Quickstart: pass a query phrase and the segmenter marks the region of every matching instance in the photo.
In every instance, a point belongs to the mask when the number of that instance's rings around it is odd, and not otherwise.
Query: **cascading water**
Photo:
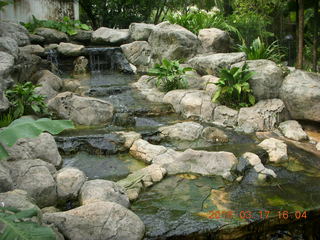
[[[47,54],[47,60],[52,63],[52,71],[56,74],[61,75],[62,73],[60,69],[59,70],[59,65],[58,54],[56,50],[55,49],[51,49],[46,52]]]

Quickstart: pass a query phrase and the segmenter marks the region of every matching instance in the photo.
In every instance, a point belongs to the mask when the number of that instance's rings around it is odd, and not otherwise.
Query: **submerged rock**
[[[293,120],[290,120],[280,123],[279,128],[285,137],[292,139],[297,141],[306,140],[308,139],[308,135],[304,132],[301,126],[297,121]]]
[[[130,37],[136,41],[147,41],[149,37],[152,32],[156,27],[154,24],[136,23],[131,23],[129,27]]]
[[[144,237],[145,228],[143,223],[139,218],[139,217],[129,210],[122,206],[116,203],[100,201],[85,205],[75,209],[70,210],[66,212],[52,213],[48,213],[44,214],[43,218],[46,223],[54,224],[64,236],[71,240],[81,240],[85,239],[98,240],[122,240],[126,239],[135,240],[140,240]]]
[[[270,162],[282,162],[288,160],[287,147],[287,145],[282,141],[274,138],[270,138],[261,142],[258,146],[262,148],[268,152]]]
[[[215,28],[210,28],[206,29],[200,29],[198,37],[201,42],[203,48],[203,52],[206,53],[210,52],[219,53],[224,53],[229,52],[231,43],[231,39],[228,33],[219,29]]]
[[[127,42],[129,40],[130,34],[128,29],[113,29],[104,27],[100,27],[100,28],[93,32],[91,41],[96,44],[107,44],[120,45]]]
[[[207,141],[212,142],[220,142],[225,143],[229,141],[228,135],[222,130],[215,127],[206,127],[202,132],[201,137]]]
[[[13,39],[17,42],[18,46],[24,46],[30,44],[29,34],[27,29],[20,24],[14,23],[15,22],[3,21],[3,19],[0,23],[0,37],[9,37]]]

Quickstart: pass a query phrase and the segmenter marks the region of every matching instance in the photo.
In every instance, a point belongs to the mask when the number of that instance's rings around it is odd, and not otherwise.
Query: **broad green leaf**
[[[220,96],[222,90],[220,87],[215,93],[213,97],[212,98],[212,102],[216,102],[217,100]]]
[[[249,97],[249,101],[251,105],[254,105],[256,101],[254,96],[251,94],[249,94],[248,99]]]

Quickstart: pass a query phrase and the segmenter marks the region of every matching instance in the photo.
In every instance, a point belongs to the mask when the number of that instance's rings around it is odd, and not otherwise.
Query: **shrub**
[[[220,103],[229,107],[237,109],[243,107],[247,107],[255,104],[255,98],[252,94],[252,91],[250,87],[249,81],[252,77],[254,73],[248,70],[247,64],[244,64],[241,68],[237,67],[234,67],[230,69],[225,68],[220,70],[219,75],[220,79],[216,84],[219,88],[212,98],[213,102],[219,101]]]
[[[52,20],[40,20],[33,16],[33,21],[26,23],[21,22],[22,25],[27,28],[28,31],[33,33],[34,32],[36,28],[43,27],[55,29],[68,34],[69,35],[73,35],[77,34],[77,30],[89,30],[93,29],[89,26],[80,22],[79,20],[72,20],[68,17],[64,17],[62,21],[60,22]]]
[[[258,38],[254,40],[250,46],[248,47],[243,43],[244,44],[238,46],[239,50],[245,52],[248,60],[267,59],[274,61],[278,63],[283,59],[284,55],[282,50],[277,41],[275,41],[268,46],[258,37]]]
[[[183,75],[188,71],[192,71],[194,69],[187,67],[181,67],[179,61],[175,60],[171,61],[167,59],[163,59],[161,64],[156,64],[155,67],[149,70],[149,75],[154,76],[149,79],[149,81],[155,78],[156,78],[156,86],[162,90],[166,92],[177,89],[184,89],[188,87],[188,83],[186,79],[185,79]]]

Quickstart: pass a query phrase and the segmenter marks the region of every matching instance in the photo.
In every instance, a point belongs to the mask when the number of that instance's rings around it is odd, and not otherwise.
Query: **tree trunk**
[[[303,59],[304,41],[304,0],[298,0],[299,6],[299,17],[298,36],[298,51],[297,62],[297,66],[295,66],[299,69],[302,69],[303,67]]]
[[[319,12],[319,2],[318,0],[314,0],[314,26],[313,47],[313,71],[317,72],[317,67],[318,57],[317,53],[318,45],[318,31],[319,15],[318,10]]]

